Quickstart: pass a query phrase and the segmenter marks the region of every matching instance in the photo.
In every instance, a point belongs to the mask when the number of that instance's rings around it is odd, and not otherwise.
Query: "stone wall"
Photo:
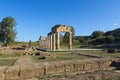
[[[51,62],[37,63],[32,63],[20,65],[16,64],[18,65],[14,65],[7,68],[0,68],[0,80],[6,80],[11,79],[13,80],[22,79],[36,77],[41,76],[59,74],[74,72],[83,72],[83,71],[85,72],[93,70],[97,70],[95,69],[99,70],[102,69],[111,65],[112,60],[108,59],[96,59],[94,60],[85,60],[81,61],[83,60],[66,61],[55,61]]]

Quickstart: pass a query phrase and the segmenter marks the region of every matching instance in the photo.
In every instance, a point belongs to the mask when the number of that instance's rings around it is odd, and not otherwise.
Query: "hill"
[[[115,29],[110,31],[105,32],[105,36],[112,36],[116,37],[120,36],[120,28]]]

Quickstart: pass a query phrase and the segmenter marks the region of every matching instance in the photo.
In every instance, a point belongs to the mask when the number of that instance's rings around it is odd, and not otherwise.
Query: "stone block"
[[[55,72],[59,74],[60,73],[64,73],[65,69],[64,64],[61,62],[55,62]]]
[[[84,71],[88,71],[92,69],[92,65],[91,61],[87,62],[83,62],[83,67]]]
[[[26,78],[33,77],[33,65],[32,64],[30,65],[22,65],[20,68],[20,78]]]
[[[0,67],[0,80],[4,80],[5,78],[4,72],[6,68],[7,67],[2,66],[4,67]]]
[[[83,63],[81,62],[77,62],[73,65],[75,66],[75,71],[83,71]]]
[[[92,68],[93,69],[98,69],[99,67],[99,61],[98,60],[94,60],[91,62]]]
[[[20,75],[19,74],[19,66],[10,66],[10,68],[9,66],[7,70],[6,68],[5,74],[5,78],[8,79],[18,79]],[[0,80],[1,80],[1,79],[0,78]]]
[[[56,71],[55,67],[56,69],[55,64],[51,63],[46,63],[44,64],[45,66],[45,73],[46,75],[55,74],[56,72]]]
[[[44,75],[45,71],[44,73],[44,68],[43,64],[35,63],[33,66],[33,76],[36,77]]]
[[[112,62],[111,60],[107,60],[103,59],[99,61],[100,68],[102,68],[110,66]]]
[[[64,63],[65,67],[65,71],[67,72],[71,72],[75,70],[74,67],[74,63],[72,62],[66,62]]]

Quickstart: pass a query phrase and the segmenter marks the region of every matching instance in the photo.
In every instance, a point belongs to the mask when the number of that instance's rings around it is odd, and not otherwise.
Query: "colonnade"
[[[60,32],[55,32],[57,33],[50,33],[47,38],[43,37],[40,37],[39,40],[39,47],[42,48],[46,48],[50,50],[59,50],[60,48]],[[69,32],[69,40],[68,49],[72,49],[72,32]]]

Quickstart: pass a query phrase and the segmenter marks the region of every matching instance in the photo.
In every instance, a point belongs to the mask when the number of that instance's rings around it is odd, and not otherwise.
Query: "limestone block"
[[[45,65],[45,74],[47,75],[51,74],[55,74],[56,73],[55,64],[51,63],[47,63],[43,65]]]
[[[81,62],[76,62],[75,65],[75,71],[83,71],[83,63]]]
[[[104,64],[105,66],[106,67],[107,67],[111,65],[112,61],[111,60],[107,60],[107,62],[106,60]]]
[[[55,62],[55,72],[58,73],[63,73],[65,71],[64,64],[61,62]]]
[[[112,61],[111,60],[107,60],[103,59],[99,61],[100,68],[102,68],[110,66]]]
[[[74,71],[74,63],[72,62],[65,62],[64,66],[65,64],[65,70],[66,72],[70,72]]]
[[[63,73],[65,71],[64,64],[61,62],[51,62],[43,64],[45,65],[45,73],[46,75],[55,74]]]
[[[12,66],[8,67],[8,68],[5,72],[5,78],[8,79],[15,79],[19,78],[19,66]],[[0,80],[1,80],[1,79],[0,78]]]
[[[112,62],[111,60],[104,59],[100,59],[99,62],[99,66],[100,68],[104,68],[110,66]]]
[[[83,67],[84,71],[87,71],[92,69],[92,65],[91,61],[89,62],[83,62]]]
[[[31,64],[27,65],[22,65],[20,68],[20,78],[26,78],[33,77],[33,65],[29,65]]]
[[[35,63],[33,66],[33,76],[35,76],[35,77],[44,75],[44,68],[43,64]]]
[[[98,60],[94,60],[91,62],[92,68],[93,69],[98,69],[99,67],[99,61]]]
[[[0,80],[4,80],[5,77],[4,72],[6,68],[7,67],[2,66],[4,67],[0,67]]]

